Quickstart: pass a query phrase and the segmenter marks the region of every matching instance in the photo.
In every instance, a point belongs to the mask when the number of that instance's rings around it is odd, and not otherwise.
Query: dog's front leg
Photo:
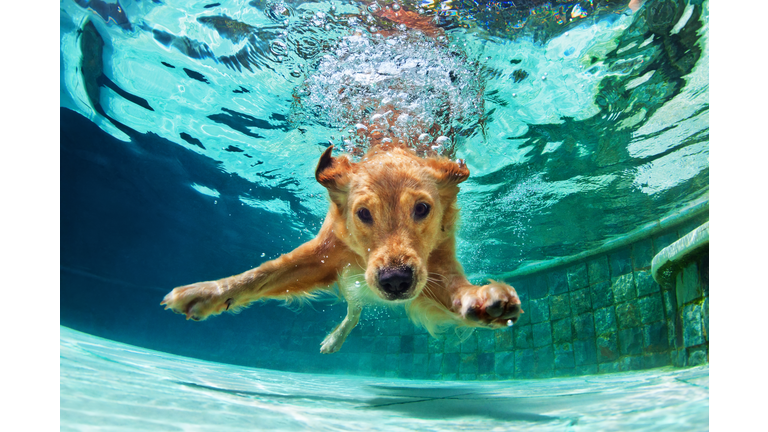
[[[351,261],[348,249],[332,235],[330,228],[324,226],[318,237],[302,245],[293,251],[241,274],[214,281],[201,282],[179,287],[167,294],[161,304],[177,313],[186,315],[187,319],[202,320],[210,316],[243,307],[256,300],[267,298],[289,298],[303,294],[315,289],[327,288],[336,281],[340,269]]]
[[[329,334],[326,336],[321,345],[321,353],[327,354],[337,352],[340,348],[354,327],[358,324],[362,309],[361,306],[351,302],[352,303],[348,303],[347,314],[343,321]]]

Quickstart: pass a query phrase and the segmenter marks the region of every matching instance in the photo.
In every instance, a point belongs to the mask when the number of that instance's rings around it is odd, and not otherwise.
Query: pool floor
[[[696,431],[709,429],[709,366],[681,369],[666,368],[644,371],[577,377],[532,380],[439,382],[419,380],[292,373],[209,362],[150,350],[96,337],[60,326],[60,427],[61,431],[84,430],[198,431],[261,430],[428,431],[455,430],[620,431],[637,430]]]

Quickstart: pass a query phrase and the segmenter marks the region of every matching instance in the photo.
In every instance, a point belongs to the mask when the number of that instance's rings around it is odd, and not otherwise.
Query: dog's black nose
[[[413,270],[409,267],[397,267],[393,268],[384,268],[379,271],[379,285],[385,292],[394,295],[399,295],[407,291],[411,286],[413,282]]]

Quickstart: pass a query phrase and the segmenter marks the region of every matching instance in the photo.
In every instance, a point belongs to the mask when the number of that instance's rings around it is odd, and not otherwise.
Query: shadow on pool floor
[[[525,430],[707,430],[709,421],[709,366],[686,369],[668,368],[637,372],[539,380],[519,380],[484,382],[435,382],[418,380],[291,373],[208,362],[149,350],[91,336],[62,326],[60,341],[61,400],[60,411],[61,430],[79,430],[94,426],[107,430],[470,430],[506,429]]]

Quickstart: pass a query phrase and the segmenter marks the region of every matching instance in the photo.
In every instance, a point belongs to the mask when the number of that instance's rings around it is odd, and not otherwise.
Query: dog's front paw
[[[515,323],[523,312],[520,299],[513,287],[501,282],[491,281],[490,284],[478,287],[473,286],[461,291],[454,296],[453,304],[454,310],[464,319],[469,321],[478,322],[489,327],[497,328]]]
[[[213,281],[211,282],[201,282],[176,288],[166,295],[160,305],[165,305],[165,310],[169,309],[176,313],[183,314],[188,318],[196,321],[203,320],[212,315],[217,315],[230,308],[233,302],[233,298],[227,298],[221,294],[221,289],[218,282]]]
[[[324,354],[328,354],[338,352],[346,339],[335,331],[326,336],[321,345],[320,353]]]

